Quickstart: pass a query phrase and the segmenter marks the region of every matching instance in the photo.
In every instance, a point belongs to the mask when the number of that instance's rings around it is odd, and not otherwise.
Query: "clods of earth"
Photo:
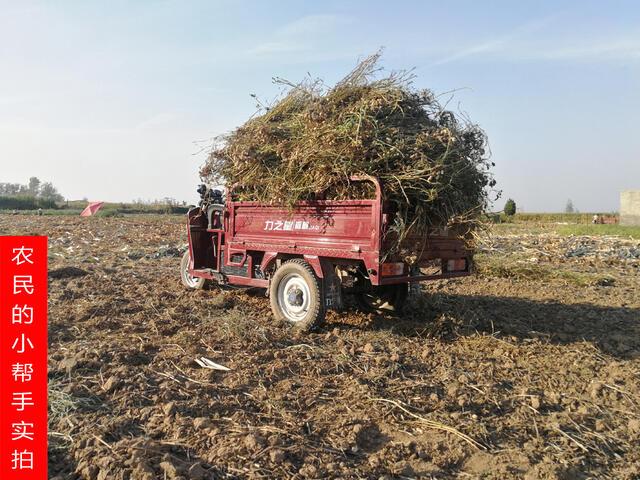
[[[1,216],[0,233],[49,235],[49,302],[50,479],[99,479],[336,478],[629,479],[640,478],[640,264],[631,244],[615,238],[569,240],[552,235],[488,237],[478,256],[478,274],[470,278],[427,284],[402,318],[372,316],[353,309],[329,315],[321,331],[298,335],[273,321],[266,297],[259,291],[209,289],[189,292],[179,284],[179,258],[186,242],[183,218],[174,216],[92,218]],[[230,370],[205,367],[202,358]]]

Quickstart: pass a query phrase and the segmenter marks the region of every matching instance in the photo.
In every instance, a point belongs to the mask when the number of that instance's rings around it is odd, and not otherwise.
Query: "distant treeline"
[[[183,214],[188,212],[189,206],[176,205],[156,203],[151,204],[129,203],[105,203],[100,212],[104,215],[133,214]]]
[[[35,203],[40,200],[45,201],[49,201],[54,203],[64,201],[64,197],[60,194],[54,185],[50,182],[42,182],[38,177],[31,177],[27,184],[23,184],[6,182],[0,182],[0,197],[7,197],[16,199],[21,198],[31,199]],[[22,205],[23,203],[19,202],[15,205]],[[16,209],[21,207],[12,207]]]
[[[64,198],[50,182],[42,182],[36,177],[31,177],[27,184],[0,182],[0,210],[19,211],[25,211],[42,209],[45,214],[67,214],[72,215],[80,213],[87,205],[88,199],[67,202]],[[179,202],[172,198],[167,197],[161,200],[147,201],[138,200],[131,203],[105,203],[98,214],[103,216],[127,214],[147,214],[186,213],[189,207],[183,202]]]
[[[185,213],[189,210],[189,206],[184,202],[180,203],[172,199],[168,199],[149,201],[137,201],[129,203],[121,202],[105,202],[100,211],[104,214],[148,214]],[[86,200],[67,201],[62,208],[67,209],[77,209],[82,210],[87,204]]]
[[[88,201],[76,201],[59,204],[50,201],[25,197],[12,197],[0,196],[0,211],[14,211],[12,210],[27,212],[42,209],[45,215],[78,215],[87,205]],[[148,205],[133,203],[105,203],[98,213],[99,216],[116,216],[128,214],[185,214],[188,210],[190,206],[158,204],[148,204]]]
[[[22,195],[18,196],[4,196],[0,196],[0,209],[13,210],[27,210],[48,209],[55,209],[59,207],[54,200]]]
[[[493,214],[488,214],[488,219],[495,223],[525,223],[529,222],[552,223],[591,224],[594,215],[609,216],[616,217],[617,213],[611,213],[593,212],[591,213],[517,213],[511,216],[499,213]]]
[[[58,203],[64,201],[64,198],[50,182],[42,182],[36,177],[31,177],[27,184],[0,182],[0,209],[21,210],[52,209],[58,208]]]

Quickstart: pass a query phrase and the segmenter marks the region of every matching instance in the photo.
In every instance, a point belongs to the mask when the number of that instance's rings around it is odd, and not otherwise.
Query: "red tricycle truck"
[[[201,186],[198,190],[202,198],[199,207],[192,208],[187,215],[188,248],[181,261],[181,281],[187,288],[202,288],[208,280],[222,285],[266,288],[274,317],[302,330],[309,330],[321,323],[328,309],[343,309],[347,295],[352,295],[361,307],[371,310],[401,310],[412,283],[469,275],[472,265],[472,253],[461,239],[442,232],[437,234],[407,235],[399,243],[391,230],[394,213],[383,200],[383,185],[374,177],[358,177],[353,182],[370,182],[375,192],[371,199],[328,200],[322,199],[300,202],[291,208],[252,201],[240,201],[231,188],[224,199],[220,191]]]

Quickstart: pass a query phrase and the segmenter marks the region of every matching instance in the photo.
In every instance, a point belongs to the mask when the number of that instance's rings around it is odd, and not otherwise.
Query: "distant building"
[[[640,226],[640,190],[627,190],[620,193],[620,224],[625,225],[631,225]]]

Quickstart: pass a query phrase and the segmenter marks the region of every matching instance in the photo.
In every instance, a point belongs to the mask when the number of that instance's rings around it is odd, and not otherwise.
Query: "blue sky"
[[[386,69],[416,68],[416,85],[441,93],[456,90],[450,106],[465,113],[488,132],[499,187],[527,211],[561,211],[569,197],[581,211],[616,211],[620,190],[640,187],[640,2],[478,2],[270,1],[4,2],[0,0],[0,181],[25,182],[32,174],[54,183],[65,197],[119,201],[168,197],[195,202],[198,168],[205,158],[199,149],[211,138],[242,123],[256,110],[252,92],[269,101],[279,90],[270,82],[273,75],[297,81],[309,73],[333,83],[351,69],[358,59],[385,46],[384,65]]]

